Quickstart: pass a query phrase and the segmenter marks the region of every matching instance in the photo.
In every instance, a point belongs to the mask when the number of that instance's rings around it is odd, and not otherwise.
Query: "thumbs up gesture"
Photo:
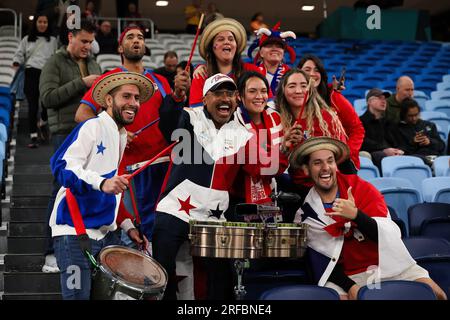
[[[333,212],[327,213],[326,214],[326,215],[331,216],[340,216],[350,220],[354,220],[356,218],[358,210],[355,204],[354,198],[351,191],[353,187],[349,187],[347,192],[348,194],[348,199],[336,198],[333,204]]]

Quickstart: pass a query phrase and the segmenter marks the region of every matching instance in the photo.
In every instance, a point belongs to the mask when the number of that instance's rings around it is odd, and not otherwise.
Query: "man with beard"
[[[430,277],[425,269],[417,265],[402,242],[400,230],[391,219],[382,195],[371,184],[355,175],[343,175],[337,171],[337,165],[349,157],[350,151],[347,145],[338,140],[327,137],[314,137],[305,141],[290,156],[290,165],[302,169],[313,180],[314,184],[296,215],[295,222],[302,222],[308,225],[308,256],[312,266],[313,276],[318,285],[332,288],[340,294],[342,299],[356,299],[360,287],[377,283],[381,281],[396,280],[418,281],[429,284],[439,299],[446,299],[446,295]]]
[[[118,49],[122,59],[122,66],[108,72],[99,79],[115,73],[127,71],[136,72],[145,76],[152,82],[155,89],[154,95],[147,101],[141,105],[141,110],[137,115],[134,122],[125,126],[128,134],[128,144],[119,167],[119,174],[130,173],[140,168],[144,162],[152,158],[165,148],[167,144],[158,127],[159,115],[159,109],[164,97],[172,91],[167,81],[164,77],[144,68],[142,59],[145,52],[144,32],[137,26],[130,26],[125,29],[120,36]],[[133,188],[137,205],[137,210],[141,220],[141,230],[150,241],[152,237],[155,207],[167,169],[170,158],[166,156],[158,159],[150,166],[133,178]],[[101,111],[101,106],[94,100],[93,90],[89,90],[84,96],[78,109],[75,120],[80,122],[93,117]],[[124,194],[124,205],[118,210],[123,211],[135,212],[130,202],[129,192]],[[128,245],[132,245],[124,235],[123,239]]]
[[[252,134],[239,119],[235,113],[237,105],[237,90],[235,82],[227,75],[218,73],[206,79],[203,89],[203,107],[183,109],[189,84],[189,74],[184,71],[176,75],[174,94],[166,97],[160,111],[160,128],[168,142],[181,137],[182,141],[172,152],[172,162],[157,206],[153,241],[154,257],[166,269],[169,277],[164,299],[175,299],[177,288],[175,258],[180,247],[188,238],[190,220],[215,222],[219,223],[225,221],[224,213],[229,205],[229,192],[240,169],[254,177],[258,178],[265,174],[275,174],[282,162],[287,166],[287,158],[279,152],[271,152],[271,161],[262,163],[259,159],[267,158],[268,151],[249,143]],[[207,277],[207,299],[232,299],[232,274],[228,261],[204,258]],[[251,158],[250,154],[258,155],[258,159]]]
[[[58,149],[51,159],[52,173],[62,186],[58,191],[50,220],[57,264],[60,270],[61,286],[63,299],[85,300],[90,298],[91,272],[89,254],[96,255],[106,246],[120,243],[113,233],[118,223],[131,239],[139,244],[145,244],[145,238],[141,239],[129,216],[118,214],[121,193],[127,189],[129,183],[125,175],[116,175],[119,162],[124,152],[127,141],[127,134],[124,126],[133,122],[141,104],[150,99],[154,91],[153,85],[149,79],[141,74],[129,72],[121,72],[106,76],[93,87],[93,100],[106,109],[96,117],[77,126]],[[75,286],[69,278],[73,276],[75,266],[79,272],[79,286]]]

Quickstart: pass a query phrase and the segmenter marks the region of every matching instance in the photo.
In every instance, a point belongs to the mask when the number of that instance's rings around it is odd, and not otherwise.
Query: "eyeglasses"
[[[236,90],[218,90],[214,91],[210,91],[211,94],[218,98],[225,95],[226,97],[231,98],[235,96],[236,94]]]

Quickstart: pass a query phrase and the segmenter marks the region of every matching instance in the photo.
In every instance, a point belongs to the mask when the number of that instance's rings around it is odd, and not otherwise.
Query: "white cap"
[[[213,91],[222,84],[227,82],[231,84],[235,91],[237,89],[236,85],[233,79],[225,74],[218,73],[206,79],[206,80],[203,87],[203,96],[205,96],[209,91]]]

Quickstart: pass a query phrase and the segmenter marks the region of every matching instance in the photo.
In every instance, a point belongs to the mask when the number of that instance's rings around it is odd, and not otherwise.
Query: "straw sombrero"
[[[145,76],[141,74],[133,72],[120,72],[116,73],[113,73],[106,76],[96,83],[93,89],[92,95],[95,102],[101,106],[106,108],[105,100],[105,96],[112,90],[122,85],[128,84],[132,84],[136,85],[139,89],[140,93],[140,103],[143,103],[149,100],[152,96],[154,92],[154,87],[152,82]]]
[[[209,44],[214,38],[217,34],[223,31],[230,31],[234,34],[237,44],[237,52],[242,53],[246,47],[247,42],[247,38],[246,31],[240,22],[234,19],[228,18],[223,18],[214,21],[208,24],[203,31],[201,37],[199,44],[199,52],[202,57],[206,60],[206,51]]]
[[[294,150],[290,157],[290,165],[295,169],[300,168],[305,162],[307,156],[316,151],[321,150],[329,150],[334,153],[336,163],[339,164],[348,159],[350,155],[350,149],[346,144],[339,140],[328,137],[322,136],[324,137],[314,137],[307,139],[304,143],[300,144],[298,148]]]

